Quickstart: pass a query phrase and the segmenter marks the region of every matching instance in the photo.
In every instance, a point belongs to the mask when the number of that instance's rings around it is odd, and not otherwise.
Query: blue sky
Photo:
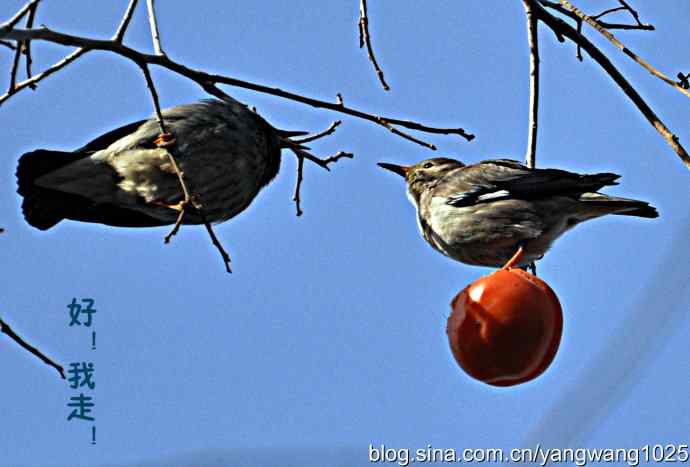
[[[216,459],[219,465],[271,465],[270,452],[291,465],[340,465],[367,465],[368,444],[402,448],[514,448],[539,442],[552,447],[641,447],[646,444],[687,443],[690,424],[688,345],[690,298],[689,173],[666,143],[591,60],[577,61],[572,43],[561,44],[541,26],[542,90],[537,165],[586,172],[611,171],[622,175],[621,184],[606,192],[651,201],[661,214],[654,220],[610,216],[584,225],[565,235],[539,264],[539,274],[559,295],[564,311],[564,336],[554,364],[538,380],[510,389],[493,388],[469,379],[454,363],[444,335],[450,300],[461,288],[491,270],[454,263],[431,249],[421,238],[401,180],[375,166],[378,161],[409,163],[443,154],[471,162],[493,157],[523,158],[527,138],[528,72],[525,19],[521,2],[450,1],[369,3],[373,44],[392,91],[381,90],[364,51],[357,48],[357,2],[225,2],[218,0],[188,6],[161,1],[158,10],[163,45],[170,57],[188,65],[333,101],[340,92],[348,105],[377,114],[407,118],[438,126],[461,126],[478,136],[471,144],[457,137],[417,135],[439,146],[435,154],[367,122],[227,86],[224,91],[256,109],[278,128],[320,131],[338,118],[344,121],[334,136],[311,144],[315,153],[354,152],[354,160],[340,160],[329,173],[307,164],[302,194],[304,215],[297,219],[291,199],[295,181],[295,157],[284,151],[280,174],[244,213],[215,229],[233,257],[234,274],[228,277],[203,228],[184,228],[169,246],[162,243],[166,228],[135,230],[65,222],[47,233],[30,228],[22,219],[14,174],[20,154],[38,148],[73,150],[107,130],[153,113],[142,75],[134,65],[107,53],[92,53],[40,84],[36,92],[22,92],[0,107],[0,213],[3,291],[0,314],[14,329],[60,362],[94,361],[97,445],[91,446],[90,423],[66,420],[73,388],[5,337],[0,335],[0,365],[3,369],[0,442],[0,465],[192,465],[193,459]],[[657,26],[656,32],[616,32],[628,46],[670,76],[690,70],[690,5],[683,0],[669,0],[650,6],[638,1],[643,20]],[[688,98],[654,78],[588,29],[588,36],[601,47],[684,143],[690,141]],[[124,3],[66,0],[42,4],[36,22],[63,31],[107,39],[117,27]],[[207,98],[197,85],[161,70],[153,69],[163,107]],[[91,350],[89,329],[68,327],[67,304],[75,297],[96,299],[97,349]],[[135,48],[151,50],[144,10],[138,12],[125,41]],[[35,70],[60,58],[68,49],[34,43]],[[7,0],[0,11],[8,19],[24,2]],[[11,53],[0,49],[0,70],[10,70]],[[577,2],[587,12],[601,1]]]

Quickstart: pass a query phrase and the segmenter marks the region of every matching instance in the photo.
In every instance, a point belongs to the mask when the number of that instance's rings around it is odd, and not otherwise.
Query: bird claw
[[[159,201],[153,201],[152,204],[153,204],[170,209],[180,212],[182,212],[186,209],[188,202],[187,200],[183,200],[176,204],[169,204]]]
[[[176,140],[171,133],[165,132],[167,133],[161,133],[155,141],[154,139],[154,143],[157,147],[162,148],[172,147],[175,144]]]

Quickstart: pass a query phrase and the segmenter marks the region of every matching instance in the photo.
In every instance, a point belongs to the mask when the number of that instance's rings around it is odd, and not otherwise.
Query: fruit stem
[[[502,268],[499,269],[504,270],[505,270],[513,268],[522,258],[524,254],[524,251],[522,246],[520,246],[516,253],[508,261]]]

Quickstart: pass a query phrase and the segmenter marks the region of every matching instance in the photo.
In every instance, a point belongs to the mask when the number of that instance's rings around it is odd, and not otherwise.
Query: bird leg
[[[191,200],[190,194],[184,179],[184,175],[177,164],[175,159],[171,151],[175,144],[176,140],[172,133],[166,132],[162,132],[154,142],[157,147],[167,150],[168,157],[178,177],[184,196],[183,200],[173,206],[162,202],[154,202],[156,204],[178,211],[179,214],[172,230],[164,237],[164,243],[169,243],[172,237],[177,234],[184,218],[188,205]]]
[[[197,196],[191,194],[185,179],[184,173],[177,164],[174,154],[174,148],[176,141],[175,137],[170,132],[162,132],[154,142],[157,147],[167,150],[167,155],[178,178],[183,194],[183,200],[174,205],[168,205],[164,203],[157,203],[180,212],[172,229],[164,238],[164,243],[169,243],[172,237],[177,234],[182,224],[186,211],[191,207],[198,214],[206,229],[214,245],[220,253],[228,273],[232,272],[230,267],[231,259],[216,236],[202,209],[202,205]]]
[[[164,238],[164,243],[169,243],[172,237],[176,235],[182,223],[186,210],[188,202],[187,200],[181,200],[178,204],[174,205],[168,205],[164,203],[157,203],[168,208],[179,211],[178,216],[173,228]]]
[[[524,251],[523,246],[520,246],[516,252],[502,268],[499,269],[504,270],[505,270],[513,268],[514,266],[520,262],[524,255]]]

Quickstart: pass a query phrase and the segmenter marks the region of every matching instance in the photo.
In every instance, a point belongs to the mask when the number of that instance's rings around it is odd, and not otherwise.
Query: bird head
[[[432,158],[420,162],[414,165],[408,166],[403,166],[387,163],[377,163],[381,167],[404,177],[408,186],[408,191],[415,201],[418,202],[420,197],[423,192],[432,188],[449,172],[453,170],[464,166],[464,164],[454,159],[446,158]]]

